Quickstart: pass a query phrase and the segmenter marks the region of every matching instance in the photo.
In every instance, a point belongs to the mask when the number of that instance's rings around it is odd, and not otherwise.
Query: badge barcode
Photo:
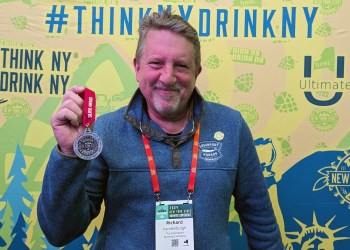
[[[171,242],[171,246],[174,247],[178,247],[179,245],[179,240],[177,239],[172,239]]]

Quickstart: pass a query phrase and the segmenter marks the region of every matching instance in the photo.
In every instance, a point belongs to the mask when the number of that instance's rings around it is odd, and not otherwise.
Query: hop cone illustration
[[[253,85],[253,73],[248,73],[240,75],[239,75],[235,81],[235,85],[239,91],[245,92],[249,92],[251,89]]]
[[[241,104],[235,107],[242,115],[248,126],[249,127],[251,128],[252,127],[258,122],[259,118],[259,113],[258,115],[256,108],[249,104]]]
[[[14,26],[18,29],[22,30],[26,28],[28,23],[27,20],[27,18],[23,16],[19,16],[17,17],[11,18],[11,21]]]
[[[280,61],[279,67],[283,69],[288,70],[294,69],[295,65],[295,60],[290,56],[286,56],[288,57],[284,57],[281,62]]]
[[[329,37],[332,33],[332,28],[328,23],[324,23],[320,25],[315,32],[316,35],[323,37]]]
[[[277,139],[280,143],[281,150],[282,156],[282,157],[286,157],[292,152],[292,148],[289,142],[289,138],[288,140],[283,138],[277,138]]]
[[[321,5],[320,13],[323,15],[331,15],[335,13],[341,8],[344,1],[342,0],[335,0],[331,1],[323,0],[324,1],[320,1]]]
[[[208,57],[204,63],[204,66],[211,69],[215,69],[219,67],[221,62],[221,60],[217,57],[219,56],[213,55],[212,55]]]
[[[207,91],[203,96],[205,100],[213,102],[220,103],[219,98],[216,93],[215,93],[212,91]]]
[[[277,111],[285,113],[297,111],[298,110],[297,105],[292,95],[286,92],[282,92],[279,96],[278,95],[275,101],[275,108]]]

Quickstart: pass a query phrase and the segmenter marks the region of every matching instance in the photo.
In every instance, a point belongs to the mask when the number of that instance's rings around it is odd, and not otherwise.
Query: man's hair
[[[172,13],[168,10],[164,10],[163,12],[159,13],[154,12],[154,13],[150,15],[143,18],[140,24],[138,32],[139,32],[139,38],[135,56],[138,64],[143,52],[144,42],[147,35],[148,31],[153,30],[168,30],[175,33],[179,34],[188,39],[193,44],[194,48],[194,53],[196,68],[198,70],[201,64],[201,59],[200,44],[198,34],[195,28],[192,26],[180,16]]]

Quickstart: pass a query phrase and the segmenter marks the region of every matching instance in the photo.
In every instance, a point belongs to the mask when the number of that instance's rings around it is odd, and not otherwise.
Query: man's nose
[[[172,65],[164,65],[162,72],[161,70],[160,81],[163,82],[165,84],[175,84],[176,82],[176,76],[174,68]]]

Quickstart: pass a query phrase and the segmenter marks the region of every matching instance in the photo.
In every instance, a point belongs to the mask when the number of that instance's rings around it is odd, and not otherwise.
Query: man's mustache
[[[154,84],[152,88],[155,89],[156,89],[167,91],[180,91],[181,87],[177,84],[173,85],[170,86],[162,83],[158,83]]]

